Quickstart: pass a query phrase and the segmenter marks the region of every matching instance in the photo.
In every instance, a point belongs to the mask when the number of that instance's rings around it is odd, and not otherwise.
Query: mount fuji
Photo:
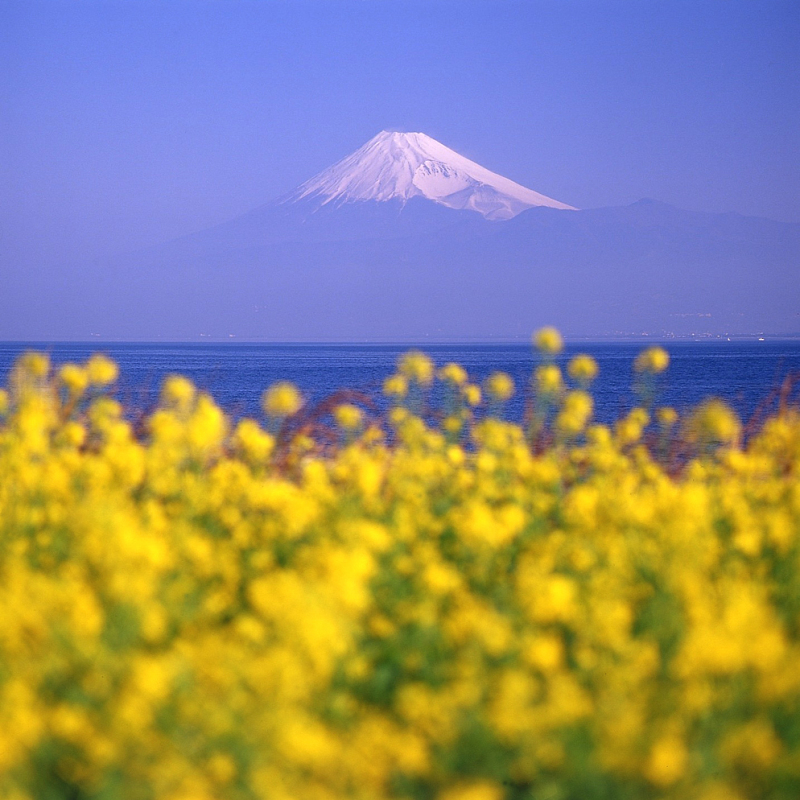
[[[309,199],[321,207],[330,203],[336,206],[345,203],[398,200],[404,203],[414,197],[422,197],[452,209],[472,210],[491,220],[509,219],[528,208],[541,206],[569,210],[573,207],[538,193],[497,174],[462,156],[424,133],[407,133],[382,131],[361,148],[304,183],[284,199],[285,204]]]
[[[488,170],[424,134],[382,131],[366,144],[285,195],[235,219],[140,252],[61,270],[61,286],[28,273],[5,278],[0,293],[0,339],[99,338],[141,340],[196,340],[200,338],[287,341],[373,341],[488,340],[525,338],[539,324],[554,324],[571,336],[729,336],[762,333],[800,335],[800,225],[738,215],[690,212],[650,199],[619,207],[578,210]]]

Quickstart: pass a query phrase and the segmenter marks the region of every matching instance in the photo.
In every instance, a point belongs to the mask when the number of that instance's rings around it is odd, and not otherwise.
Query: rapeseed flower
[[[631,410],[625,417],[618,421],[615,427],[615,433],[620,444],[624,446],[638,442],[643,435],[644,429],[650,420],[649,415],[645,409],[638,407]]]
[[[647,434],[653,404],[636,408],[612,426],[593,424],[587,371],[569,376],[579,387],[568,391],[554,362],[539,363],[529,408],[540,428],[534,441],[520,425],[493,416],[492,405],[509,398],[513,383],[493,376],[484,385],[490,413],[469,409],[472,386],[451,366],[442,399],[415,405],[434,374],[429,358],[394,376],[388,420],[369,418],[351,403],[333,409],[339,437],[314,412],[283,425],[303,404],[298,389],[269,388],[265,410],[280,435],[247,418],[233,423],[208,395],[177,375],[165,381],[160,407],[133,426],[131,411],[101,389],[109,383],[88,377],[82,402],[47,362],[28,353],[11,371],[11,391],[0,393],[0,794],[12,798],[51,796],[150,798],[465,800],[601,796],[754,800],[800,793],[800,747],[791,724],[800,700],[798,625],[800,412],[781,408],[745,441],[736,414],[717,400],[685,413],[685,428],[668,409],[657,408],[658,436]]]
[[[658,346],[654,346],[646,349],[637,356],[634,362],[634,370],[639,373],[659,374],[664,372],[669,365],[669,353],[664,349]]]
[[[78,365],[73,363],[66,363],[58,370],[58,377],[59,381],[65,388],[71,397],[80,397],[86,389],[89,383],[89,377],[86,371]]]
[[[432,383],[434,375],[434,367],[433,363],[429,357],[420,351],[416,350],[412,350],[401,356],[398,362],[398,372],[410,381],[423,386],[428,386]]]
[[[656,418],[660,426],[666,430],[668,430],[674,426],[678,419],[678,415],[674,408],[668,407],[662,407],[657,409],[656,414]]]
[[[535,374],[535,384],[537,393],[546,398],[551,399],[556,398],[564,389],[562,373],[559,367],[552,364],[537,367]]]
[[[262,406],[267,416],[275,418],[282,418],[294,415],[299,411],[303,404],[302,394],[292,382],[283,381],[274,384],[263,394]]]
[[[105,387],[117,380],[118,374],[118,366],[113,360],[102,354],[95,354],[89,358],[86,364],[86,371],[89,382],[92,386],[101,387]]]
[[[173,375],[167,378],[163,385],[161,393],[161,401],[165,406],[174,408],[181,411],[188,411],[195,400],[196,390],[192,382],[183,376]]]
[[[502,403],[507,401],[513,396],[515,388],[513,379],[507,373],[498,371],[491,374],[484,383],[484,389],[491,400]]]
[[[247,460],[258,463],[264,463],[271,455],[275,446],[275,440],[269,433],[263,430],[255,421],[248,419],[239,421],[234,434],[234,441],[237,447]]]
[[[408,381],[405,375],[401,374],[395,374],[384,380],[383,387],[383,391],[386,396],[396,401],[402,400],[408,394]]]
[[[34,378],[44,378],[49,374],[50,368],[50,362],[49,358],[46,354],[38,352],[27,352],[20,357],[15,366],[17,371],[28,375]]]
[[[456,386],[462,386],[466,384],[468,377],[466,370],[458,364],[452,363],[448,363],[439,370],[438,375],[441,380]]]
[[[539,352],[545,355],[550,356],[556,355],[562,351],[564,346],[562,337],[558,330],[553,327],[543,327],[534,333],[533,338],[534,345]]]
[[[473,407],[479,405],[481,402],[481,390],[479,386],[475,384],[467,384],[463,389],[464,398],[467,404],[468,405]]]
[[[687,420],[686,429],[687,436],[693,441],[718,444],[735,444],[740,436],[741,426],[737,416],[727,404],[720,400],[712,399],[701,404]]]
[[[476,781],[478,782],[468,783],[448,789],[438,795],[437,800],[502,800],[504,793],[502,787],[487,781]]]
[[[586,392],[577,390],[568,393],[565,397],[561,408],[555,419],[555,426],[559,432],[568,436],[574,436],[582,432],[590,420],[593,410],[593,398]]]
[[[584,354],[579,354],[572,358],[569,363],[567,369],[568,374],[572,379],[577,381],[580,386],[587,387],[596,377],[599,371],[599,368],[595,359],[588,355]]]
[[[343,404],[336,407],[334,411],[334,415],[337,425],[344,430],[350,432],[355,431],[360,428],[363,422],[363,412],[357,406],[350,404]]]

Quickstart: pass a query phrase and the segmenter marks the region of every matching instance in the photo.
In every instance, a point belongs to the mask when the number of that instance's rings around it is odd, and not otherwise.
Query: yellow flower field
[[[642,405],[611,427],[593,424],[590,385],[598,367],[587,355],[559,368],[560,335],[548,328],[536,334],[540,353],[524,425],[503,422],[503,406],[516,387],[500,372],[478,387],[457,364],[437,370],[423,353],[408,353],[384,387],[392,408],[385,421],[350,401],[320,418],[308,412],[296,387],[283,383],[264,393],[265,419],[231,422],[209,397],[178,376],[165,382],[159,409],[137,423],[109,394],[117,367],[103,356],[53,372],[44,354],[28,353],[18,361],[0,403],[0,798],[311,800],[410,798],[421,800],[758,800],[800,797],[800,412],[785,406],[745,441],[733,411],[712,399],[684,419],[657,405],[655,377],[668,366],[668,354],[656,347],[637,357],[633,372]],[[441,385],[442,407],[430,409],[431,386]]]

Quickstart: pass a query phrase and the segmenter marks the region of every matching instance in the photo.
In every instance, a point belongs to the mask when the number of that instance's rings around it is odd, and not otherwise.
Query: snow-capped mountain
[[[304,183],[284,199],[285,204],[307,199],[314,201],[320,206],[331,204],[337,206],[346,203],[399,200],[404,203],[415,197],[422,197],[453,209],[476,211],[489,220],[511,219],[525,209],[542,206],[566,210],[576,210],[570,206],[527,188],[489,170],[463,156],[423,133],[415,132],[407,133],[382,131],[362,147]]]
[[[621,207],[576,210],[486,170],[425,135],[383,132],[352,154],[287,195],[223,223],[144,250],[91,264],[82,262],[37,274],[34,270],[0,275],[0,340],[59,339],[80,320],[86,337],[193,340],[207,335],[285,341],[392,341],[526,339],[532,329],[547,321],[570,335],[727,335],[757,332],[800,333],[799,225],[739,216],[686,211],[652,200]]]

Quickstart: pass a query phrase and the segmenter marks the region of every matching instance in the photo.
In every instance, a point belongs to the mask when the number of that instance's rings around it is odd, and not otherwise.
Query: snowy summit
[[[317,200],[320,204],[399,200],[405,202],[414,197],[422,197],[451,208],[473,210],[492,220],[510,219],[527,208],[538,206],[574,210],[573,207],[538,193],[491,171],[468,159],[423,133],[416,132],[408,133],[382,131],[359,149],[307,181],[287,198],[287,202],[304,199]]]

